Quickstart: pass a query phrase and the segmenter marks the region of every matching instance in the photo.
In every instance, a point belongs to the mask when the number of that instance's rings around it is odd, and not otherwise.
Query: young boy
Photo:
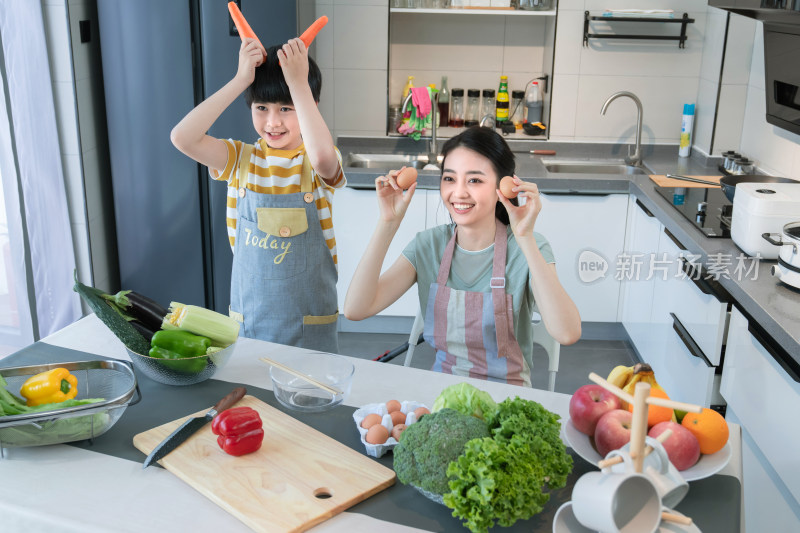
[[[332,352],[338,351],[337,333],[336,248],[331,216],[333,190],[345,186],[340,156],[318,108],[321,85],[320,71],[299,38],[265,50],[254,39],[245,39],[240,47],[238,72],[232,80],[190,112],[171,131],[171,140],[180,151],[209,168],[212,178],[227,181],[227,216],[228,234],[234,254],[232,270],[230,315],[243,323],[243,336],[284,344]],[[252,113],[253,125],[260,138],[252,145],[233,139],[221,140],[205,134],[223,112],[242,92]]]

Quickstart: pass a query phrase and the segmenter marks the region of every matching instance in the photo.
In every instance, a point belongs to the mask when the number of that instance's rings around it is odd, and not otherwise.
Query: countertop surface
[[[287,363],[309,351],[251,339],[239,339],[232,359],[209,381],[186,387],[172,387],[154,382],[137,372],[143,402],[128,407],[118,423],[92,443],[5,449],[5,457],[0,460],[0,507],[5,531],[40,530],[71,532],[211,531],[244,532],[249,529],[169,471],[153,466],[142,470],[144,455],[132,448],[130,430],[150,428],[210,406],[235,384],[248,386],[248,393],[273,401],[268,367],[258,360],[263,356]],[[430,406],[443,388],[464,380],[486,391],[497,401],[516,396],[535,401],[567,420],[570,395],[461,377],[348,357],[355,367],[351,391],[343,402],[352,408],[389,399],[414,400]],[[405,486],[395,486],[312,528],[316,532],[381,531],[403,533],[430,531],[464,531],[449,514]],[[734,500],[741,496],[741,432],[739,426],[731,423],[731,459],[718,475],[691,482],[689,493],[678,509],[704,524],[703,531],[737,531]],[[123,344],[92,314],[9,357],[11,366],[54,361],[54,357],[97,356],[128,360]],[[557,506],[555,502],[529,522],[521,522],[508,531],[552,531],[552,518]],[[344,435],[359,450],[353,419],[344,417],[331,432]],[[308,424],[330,427],[331,412],[296,416]],[[52,484],[54,471],[60,479],[69,480],[70,490],[40,490]],[[592,469],[588,463],[577,457],[576,475]],[[569,500],[571,488],[566,486],[559,498]],[[390,455],[380,460],[387,466]]]
[[[517,174],[520,178],[536,182],[543,193],[574,194],[632,194],[682,243],[688,252],[699,255],[704,266],[715,254],[735,258],[743,253],[731,239],[707,237],[686,219],[664,198],[658,194],[656,184],[646,175],[628,175],[548,173],[544,161],[561,160],[624,159],[628,145],[543,142],[510,140],[509,144],[516,155]],[[718,281],[741,311],[761,328],[778,347],[779,354],[788,364],[788,371],[800,375],[800,291],[781,282],[770,274],[770,269],[777,261],[761,259],[756,272],[743,277],[720,276]],[[386,153],[409,154],[427,151],[427,143],[417,143],[407,138],[374,138],[340,137],[337,144],[344,158],[348,186],[355,188],[374,188],[374,179],[382,173],[379,169],[347,167],[348,155],[352,153]],[[674,174],[704,176],[719,175],[719,158],[707,158],[697,155],[687,158],[678,158],[676,145],[642,146],[644,164],[651,174]],[[420,170],[418,180],[419,188],[438,189],[439,170]],[[541,156],[529,154],[536,149],[557,151],[555,156]]]

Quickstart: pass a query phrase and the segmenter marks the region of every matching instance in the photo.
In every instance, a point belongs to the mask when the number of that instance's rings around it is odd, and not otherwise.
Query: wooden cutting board
[[[305,531],[395,483],[395,473],[361,453],[348,447],[247,394],[236,406],[248,406],[258,411],[263,421],[265,436],[261,447],[257,452],[237,457],[228,455],[219,448],[209,423],[160,461],[161,465],[257,532]],[[134,435],[133,445],[147,455],[189,416]],[[190,416],[202,416],[206,409]]]
[[[650,175],[650,179],[654,181],[657,185],[665,187],[708,188],[712,186],[704,184],[669,178],[665,175]],[[690,175],[689,177],[710,181],[719,182],[722,176],[698,176]]]

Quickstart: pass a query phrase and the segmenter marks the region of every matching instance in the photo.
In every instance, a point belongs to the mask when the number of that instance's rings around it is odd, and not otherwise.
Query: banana
[[[654,389],[660,389],[668,396],[665,390],[658,384],[651,366],[645,363],[637,363],[633,368],[631,377],[622,389],[629,394],[633,395],[635,390],[636,383],[641,382],[647,383]],[[627,402],[622,401],[622,409],[627,409]],[[675,421],[675,415],[673,411],[673,421]]]
[[[622,388],[627,384],[628,380],[632,377],[634,368],[633,366],[618,365],[611,371],[606,379],[608,382],[617,387]]]

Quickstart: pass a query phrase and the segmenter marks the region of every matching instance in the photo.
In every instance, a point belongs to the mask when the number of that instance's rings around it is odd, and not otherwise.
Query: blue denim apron
[[[507,254],[507,234],[505,225],[496,220],[496,228],[490,293],[458,290],[446,286],[449,275],[456,242],[457,226],[443,254],[436,282],[431,284],[424,322],[424,339],[437,350],[432,370],[457,375],[531,387],[530,368],[524,358],[513,331],[513,316],[512,295],[505,293],[505,270]]]
[[[338,353],[337,270],[323,234],[313,193],[311,170],[307,155],[303,158],[300,193],[263,194],[247,188],[254,147],[245,143],[239,166],[239,181],[236,234],[232,272],[230,315],[243,324],[242,336],[288,345],[329,352]]]

